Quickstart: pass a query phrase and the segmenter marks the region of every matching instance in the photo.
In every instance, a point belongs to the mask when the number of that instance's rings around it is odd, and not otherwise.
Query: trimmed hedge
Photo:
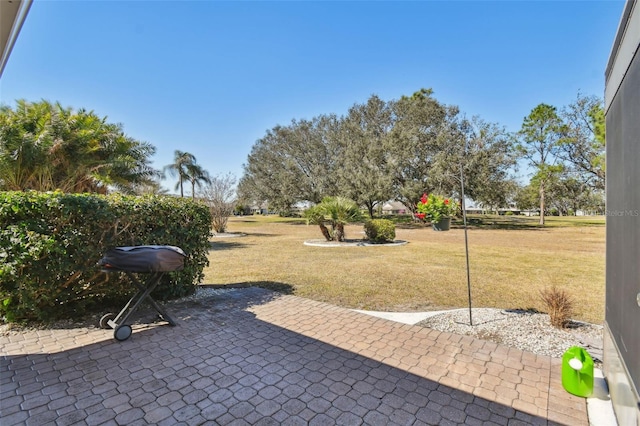
[[[395,224],[391,220],[383,219],[374,219],[369,221],[365,222],[364,227],[366,236],[371,242],[378,243],[391,242],[395,240]]]
[[[166,274],[154,293],[154,297],[165,299],[180,297],[192,293],[196,286],[204,277],[203,270],[208,264],[209,239],[211,227],[211,216],[208,207],[190,199],[165,196],[125,196],[118,194],[107,195],[24,192],[0,192],[0,314],[8,321],[26,320],[49,321],[67,318],[78,318],[106,306],[121,306],[136,289],[125,274],[103,273],[97,264],[108,247],[152,244],[180,246],[188,256],[183,270]]]

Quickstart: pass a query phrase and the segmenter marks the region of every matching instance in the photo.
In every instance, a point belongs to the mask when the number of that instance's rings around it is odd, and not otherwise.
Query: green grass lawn
[[[404,246],[384,247],[310,247],[302,244],[306,239],[322,239],[319,228],[306,225],[303,219],[282,218],[275,216],[244,216],[230,218],[228,231],[247,233],[246,237],[230,238],[213,238],[209,259],[211,263],[205,270],[204,284],[248,284],[265,286],[309,298],[349,308],[389,311],[414,311],[466,307],[468,303],[463,228],[455,222],[450,232],[436,232],[423,225],[398,221],[395,238],[410,242]],[[545,227],[539,227],[537,217],[509,216],[469,216],[473,222],[468,229],[473,307],[484,307],[534,309],[546,311],[539,297],[539,290],[553,285],[566,290],[576,299],[575,319],[601,324],[604,316],[604,291],[605,223],[602,217],[549,217]],[[346,230],[348,239],[360,239],[364,237],[362,225],[349,225]]]

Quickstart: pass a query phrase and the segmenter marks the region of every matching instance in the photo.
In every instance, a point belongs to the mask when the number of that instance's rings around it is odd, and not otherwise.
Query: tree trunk
[[[319,226],[321,231],[323,235],[327,241],[331,241],[332,239],[329,231],[326,226],[322,223],[320,223]]]
[[[544,216],[545,210],[544,212],[545,206],[545,194],[544,183],[540,183],[540,219],[539,224],[544,226],[545,222],[545,214]]]
[[[334,237],[335,241],[339,241],[340,242],[344,241],[345,236],[344,229],[344,224],[338,223],[335,226]]]

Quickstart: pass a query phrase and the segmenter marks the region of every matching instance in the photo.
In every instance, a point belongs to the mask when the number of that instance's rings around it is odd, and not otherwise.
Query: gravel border
[[[409,242],[402,240],[396,240],[392,242],[386,243],[372,243],[366,240],[346,240],[342,242],[330,241],[319,239],[314,239],[312,240],[306,240],[303,244],[307,246],[322,247],[377,247],[400,246],[405,245]]]
[[[245,233],[217,233],[213,232],[211,235],[212,238],[231,238],[244,237],[248,235]]]
[[[508,310],[489,308],[473,308],[472,312],[473,326],[469,324],[469,309],[459,309],[435,315],[416,324],[423,327],[427,327],[440,331],[471,336],[542,355],[560,358],[567,349],[573,346],[579,346],[585,348],[594,360],[597,367],[602,364],[603,338],[603,326],[599,325],[576,321],[571,321],[567,329],[557,329],[551,326],[549,316],[541,313],[522,310]]]

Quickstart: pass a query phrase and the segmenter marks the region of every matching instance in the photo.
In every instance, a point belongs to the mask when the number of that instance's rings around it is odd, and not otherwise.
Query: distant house
[[[267,202],[260,204],[255,204],[251,205],[247,208],[245,208],[245,214],[260,214],[264,215],[269,214],[268,206]]]
[[[464,205],[466,214],[482,214],[486,213],[486,211],[483,207],[478,205],[475,201],[465,197],[465,201]]]
[[[388,201],[383,204],[381,208],[382,215],[398,215],[409,214],[412,212],[403,203],[396,201]],[[473,200],[466,198],[465,205],[465,210],[467,214],[489,214],[496,213],[496,210],[491,211],[483,206],[479,205]],[[510,214],[518,215],[521,214],[521,210],[517,208],[516,204],[511,203],[506,207],[497,209],[497,214],[501,215]]]
[[[489,214],[508,215],[506,214],[521,215],[521,210],[513,203],[509,203],[508,207],[501,207],[497,209],[490,209],[478,204],[473,200],[467,198],[465,201],[465,209],[467,214]]]
[[[486,212],[485,210],[479,207],[473,206],[469,207],[465,206],[465,210],[467,214],[485,214]]]
[[[291,212],[298,215],[302,216],[306,210],[310,208],[310,207],[314,204],[308,201],[302,201],[293,205],[291,209]]]
[[[382,213],[385,215],[400,215],[407,214],[411,211],[402,203],[397,201],[390,201],[383,204],[382,209]]]

